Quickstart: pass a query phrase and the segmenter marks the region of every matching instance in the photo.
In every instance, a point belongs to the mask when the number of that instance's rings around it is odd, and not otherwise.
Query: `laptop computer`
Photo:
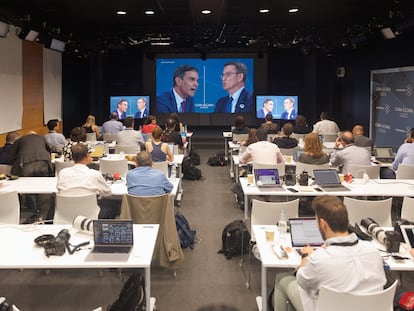
[[[96,145],[91,145],[91,154],[90,154],[92,158],[101,158],[103,157],[104,145],[102,144],[94,144]]]
[[[349,191],[351,190],[347,187],[341,184],[341,182],[337,172],[335,169],[323,169],[319,170],[313,170],[313,172],[316,184],[325,191],[327,192],[342,191]]]
[[[394,156],[393,149],[390,147],[374,147],[373,149],[373,153],[376,160],[380,162],[387,163],[391,163],[393,162],[395,157]]]
[[[301,217],[297,218],[293,218],[289,219],[290,227],[290,232],[292,247],[296,248],[300,248],[310,245],[308,246],[318,247],[322,245],[324,241],[319,231],[316,218],[312,217]]]
[[[402,235],[403,235],[404,241],[406,245],[412,248],[414,248],[414,225],[401,225],[400,227]]]
[[[102,219],[97,220],[93,220],[93,224],[94,246],[86,260],[92,261],[101,260],[113,260],[124,261],[128,260],[133,244],[133,220]]]
[[[279,176],[278,171],[275,167],[274,169],[255,169],[254,172],[255,182],[256,186],[260,189],[271,190],[284,190],[281,185],[280,177]]]

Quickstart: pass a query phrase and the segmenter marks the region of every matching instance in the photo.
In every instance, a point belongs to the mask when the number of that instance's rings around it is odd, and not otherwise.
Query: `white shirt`
[[[280,151],[280,150],[276,144],[266,141],[259,141],[248,146],[245,152],[241,157],[240,160],[241,163],[245,163],[251,156],[254,163],[269,164],[273,165],[274,164],[283,163],[283,156]]]
[[[300,268],[297,273],[297,279],[302,302],[305,311],[315,311],[319,288],[323,286],[341,292],[360,294],[363,293],[371,293],[383,290],[386,280],[383,265],[383,261],[379,252],[371,242],[359,240],[357,244],[352,246],[336,246],[331,243],[352,242],[358,239],[354,233],[347,236],[332,238],[325,241],[327,248],[319,248],[310,255],[307,262],[304,267]]]
[[[65,168],[60,171],[57,180],[57,187],[59,194],[68,195],[85,195],[93,193],[103,196],[107,196],[111,195],[111,190],[102,175],[99,171],[93,169],[89,169],[86,165],[82,164],[75,164],[74,166]]]
[[[178,95],[178,94],[173,87],[173,91],[177,106],[177,111],[179,112],[183,112],[182,109],[182,105],[181,105],[184,100],[185,102],[185,99]]]
[[[118,145],[139,145],[139,142],[145,143],[142,135],[140,131],[137,131],[131,128],[126,128],[125,130],[121,131],[116,134],[116,140]]]
[[[322,120],[314,124],[314,127],[313,132],[319,134],[338,134],[339,130],[339,128],[337,124],[333,121],[329,120]]]
[[[235,112],[237,103],[241,93],[244,88],[244,85],[243,87],[239,89],[234,93],[229,95],[233,98],[232,103],[231,112],[233,113]]]

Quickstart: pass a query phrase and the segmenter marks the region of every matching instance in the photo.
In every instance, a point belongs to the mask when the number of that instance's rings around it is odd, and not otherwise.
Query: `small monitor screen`
[[[110,113],[114,112],[118,112],[118,117],[120,120],[125,119],[128,115],[136,119],[146,119],[150,112],[150,96],[146,95],[138,96],[140,95],[129,96],[124,96],[118,95],[120,96],[110,96]]]
[[[264,119],[267,114],[271,113],[274,119],[295,120],[297,116],[298,106],[298,96],[288,95],[257,95],[256,98],[256,118],[260,119]]]

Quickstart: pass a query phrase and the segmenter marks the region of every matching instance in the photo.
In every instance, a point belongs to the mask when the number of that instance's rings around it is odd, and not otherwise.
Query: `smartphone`
[[[289,188],[286,189],[289,190],[291,192],[297,193],[299,191],[293,188],[289,187]]]
[[[322,192],[323,190],[319,188],[315,187],[314,189],[319,192]]]

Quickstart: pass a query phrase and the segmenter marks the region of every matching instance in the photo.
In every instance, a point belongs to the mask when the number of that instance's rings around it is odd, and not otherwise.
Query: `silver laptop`
[[[323,169],[319,170],[313,170],[313,172],[316,184],[323,190],[327,192],[344,191],[349,191],[351,190],[347,187],[341,184],[341,182],[337,172],[335,169]]]
[[[310,245],[308,246],[318,247],[322,245],[324,241],[319,231],[316,218],[312,217],[300,217],[298,218],[293,218],[289,219],[290,227],[290,232],[292,247],[300,248]]]
[[[280,177],[279,176],[278,171],[275,167],[274,169],[255,169],[254,172],[255,182],[256,186],[260,189],[267,190],[284,190],[281,185]]]
[[[375,159],[380,162],[387,163],[392,163],[394,160],[394,156],[393,149],[390,147],[374,147],[373,152]]]
[[[414,225],[402,225],[400,226],[402,235],[403,235],[404,241],[408,247],[414,248]]]
[[[98,220],[93,220],[94,247],[91,251],[86,260],[89,261],[98,261],[102,260],[107,261],[115,260],[120,261],[124,261],[128,260],[133,244],[133,220],[100,219]]]

